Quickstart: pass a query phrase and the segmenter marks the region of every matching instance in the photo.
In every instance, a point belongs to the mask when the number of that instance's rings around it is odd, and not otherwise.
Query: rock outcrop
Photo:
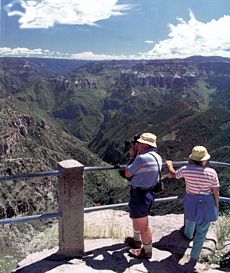
[[[50,272],[55,273],[62,272],[66,272],[70,273],[75,272],[106,272],[104,273],[114,272],[137,273],[137,272],[160,273],[177,273],[184,272],[184,264],[188,261],[192,243],[185,239],[180,229],[183,224],[183,215],[172,214],[164,216],[157,216],[149,217],[149,222],[153,232],[153,256],[151,260],[140,260],[129,257],[127,252],[128,247],[123,241],[124,236],[132,234],[132,227],[131,222],[128,217],[128,212],[120,211],[107,210],[109,211],[92,212],[85,215],[85,232],[87,236],[97,237],[116,237],[117,239],[106,238],[100,239],[85,240],[85,253],[82,259],[72,259],[63,261],[59,259],[56,253],[58,249],[56,248],[29,255],[26,259],[19,263],[19,266],[15,273],[27,273]],[[206,256],[210,254],[216,245],[215,225],[212,225],[207,236],[202,255]],[[221,271],[214,269],[217,265],[212,265],[202,262],[197,265],[199,272],[216,273]]]
[[[128,71],[122,71],[121,76],[121,80],[126,83],[127,86],[132,87],[138,86],[147,87],[152,86],[156,88],[173,88],[177,87],[184,88],[188,87],[190,85],[194,85],[198,79],[198,74],[196,77],[195,73],[190,72],[182,73],[175,73],[174,75],[172,71],[170,75],[168,70],[166,73],[162,72],[158,72],[150,74],[127,70]]]
[[[49,127],[43,119],[40,119],[34,118],[30,116],[18,116],[14,118],[13,118],[11,122],[8,125],[10,129],[10,132],[5,133],[1,135],[0,136],[0,156],[13,154],[14,150],[14,146],[18,143],[20,143],[21,138],[27,138],[34,127],[36,127],[40,129],[45,129],[43,130],[49,129]]]

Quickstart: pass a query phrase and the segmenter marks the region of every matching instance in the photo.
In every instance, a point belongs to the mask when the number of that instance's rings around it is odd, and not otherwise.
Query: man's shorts
[[[129,214],[130,218],[141,218],[149,215],[151,207],[152,207],[154,200],[154,194],[152,188],[148,189],[136,188],[135,189],[131,188],[130,192],[129,209]]]

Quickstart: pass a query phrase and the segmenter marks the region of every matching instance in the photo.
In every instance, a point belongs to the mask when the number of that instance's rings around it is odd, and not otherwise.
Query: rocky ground
[[[149,217],[149,222],[153,232],[153,256],[151,260],[140,260],[129,257],[127,252],[128,247],[123,241],[124,236],[132,234],[131,224],[127,212],[122,211],[106,210],[108,211],[94,212],[85,214],[85,235],[89,238],[94,238],[85,240],[85,253],[82,259],[73,259],[62,261],[57,259],[55,254],[59,248],[55,248],[32,254],[18,264],[18,268],[13,272],[18,273],[43,273],[47,272],[51,273],[94,272],[116,272],[135,273],[139,272],[158,273],[175,273],[184,272],[184,265],[188,260],[192,242],[189,243],[183,236],[179,228],[183,225],[183,215],[170,214],[163,216],[157,216]],[[201,257],[208,257],[216,247],[217,242],[216,233],[216,225],[212,225],[207,236],[207,237]],[[218,265],[199,262],[196,267],[198,272],[207,273],[230,272],[230,268],[224,269],[218,268]]]

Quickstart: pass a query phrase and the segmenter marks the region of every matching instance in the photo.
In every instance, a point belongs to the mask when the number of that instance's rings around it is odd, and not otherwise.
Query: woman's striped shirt
[[[215,170],[209,167],[206,167],[198,165],[189,164],[189,165],[181,167],[180,169],[176,171],[176,177],[177,179],[184,178],[186,183],[186,192],[192,194],[202,194],[207,195],[211,193],[213,187],[218,187],[220,186],[219,181],[217,174]]]

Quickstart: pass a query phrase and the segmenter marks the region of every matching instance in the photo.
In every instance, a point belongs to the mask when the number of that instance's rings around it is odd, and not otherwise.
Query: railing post
[[[59,212],[63,215],[59,220],[59,249],[58,254],[65,257],[82,257],[84,250],[84,203],[83,180],[83,174],[84,166],[76,160],[69,159],[71,160],[65,160],[58,163],[58,169],[64,172],[59,176],[58,189],[58,202]]]

